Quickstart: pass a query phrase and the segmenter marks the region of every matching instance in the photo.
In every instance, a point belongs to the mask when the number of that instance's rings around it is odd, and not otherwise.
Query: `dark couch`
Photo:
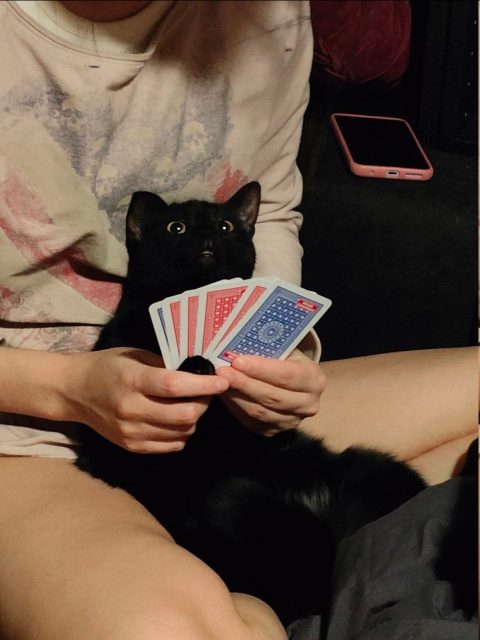
[[[333,306],[316,327],[323,344],[323,360],[345,358],[394,351],[464,346],[477,343],[477,296],[478,266],[477,239],[477,159],[426,148],[436,174],[429,182],[412,182],[359,178],[350,173],[329,127],[328,116],[335,111],[405,117],[401,83],[392,75],[384,38],[380,41],[383,55],[376,77],[371,63],[374,58],[370,51],[370,69],[357,68],[358,81],[325,70],[325,51],[322,59],[317,53],[311,80],[311,100],[306,115],[298,163],[304,177],[304,195],[301,207],[304,217],[301,239],[305,252],[303,264],[303,285],[333,299]],[[345,20],[346,5],[390,5],[402,5],[397,25],[410,27],[405,18],[405,3],[388,2],[346,3],[318,2],[324,12],[327,5],[337,5]],[[316,44],[326,42],[314,23]],[[398,37],[391,42],[404,46],[405,38]],[[371,13],[362,17],[371,21],[375,15]],[[396,71],[402,73],[406,65],[399,65]],[[334,59],[341,69],[337,50]],[[394,15],[389,25],[395,30]],[[398,59],[406,59],[400,50]],[[368,75],[374,80],[362,82]],[[370,49],[376,44],[370,40]]]

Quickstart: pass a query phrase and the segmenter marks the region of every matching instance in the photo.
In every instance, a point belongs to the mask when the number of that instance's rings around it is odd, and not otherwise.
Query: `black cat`
[[[230,590],[253,594],[271,605],[285,625],[304,614],[324,611],[327,605],[336,544],[361,527],[396,508],[426,487],[424,482],[412,469],[384,454],[353,447],[340,454],[331,453],[321,442],[292,429],[269,438],[252,434],[235,420],[219,399],[214,399],[181,452],[153,455],[129,453],[85,426],[82,449],[77,466],[115,486],[120,486],[137,498],[170,532],[177,542],[208,563],[225,581]],[[224,278],[251,277],[256,259],[252,241],[260,200],[260,185],[251,181],[223,205],[197,201],[168,205],[158,196],[145,192],[134,193],[127,216],[128,272],[118,310],[102,332],[95,349],[126,346],[160,352],[147,310],[151,303]],[[213,373],[213,368],[203,357],[186,360],[180,368],[197,373]]]

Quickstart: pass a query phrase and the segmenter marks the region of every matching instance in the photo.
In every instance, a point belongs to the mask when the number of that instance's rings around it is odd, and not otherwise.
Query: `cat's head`
[[[166,204],[162,198],[150,192],[137,192],[133,195],[127,215],[127,247],[130,259],[128,276],[147,289],[177,287],[180,293],[187,288],[196,288],[220,279],[237,277],[250,278],[255,264],[255,253],[252,240],[260,203],[260,185],[256,182],[250,182],[223,204],[194,200],[183,203]]]

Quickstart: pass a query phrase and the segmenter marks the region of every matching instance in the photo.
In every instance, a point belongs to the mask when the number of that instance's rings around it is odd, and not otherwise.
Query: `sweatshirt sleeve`
[[[303,217],[296,209],[302,198],[302,178],[296,163],[301,133],[303,117],[309,99],[309,79],[313,54],[313,43],[308,2],[288,3],[294,6],[295,14],[286,28],[285,67],[279,84],[275,108],[255,168],[255,176],[262,188],[262,199],[254,239],[257,255],[255,276],[277,275],[295,284],[301,284],[301,260],[303,253],[298,237]]]

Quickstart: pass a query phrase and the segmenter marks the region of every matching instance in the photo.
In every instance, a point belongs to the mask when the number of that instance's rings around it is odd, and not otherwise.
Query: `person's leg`
[[[463,467],[468,449],[473,440],[475,440],[478,434],[474,433],[461,438],[458,438],[433,449],[420,456],[406,461],[432,484],[438,484],[452,477],[458,476]]]
[[[301,428],[312,435],[323,438],[326,445],[339,452],[351,445],[369,446],[387,451],[406,461],[419,460],[419,467],[428,481],[437,482],[448,478],[476,433],[478,416],[478,348],[466,348],[402,352],[321,363],[327,378],[327,386],[322,396],[320,409],[317,415],[303,421]]]
[[[123,491],[114,489],[78,470],[69,461],[34,458],[0,458],[0,637],[4,640],[139,640],[282,640],[287,637],[277,618],[269,607],[255,598],[229,593],[224,584],[205,564],[174,543],[171,537],[141,505]]]

